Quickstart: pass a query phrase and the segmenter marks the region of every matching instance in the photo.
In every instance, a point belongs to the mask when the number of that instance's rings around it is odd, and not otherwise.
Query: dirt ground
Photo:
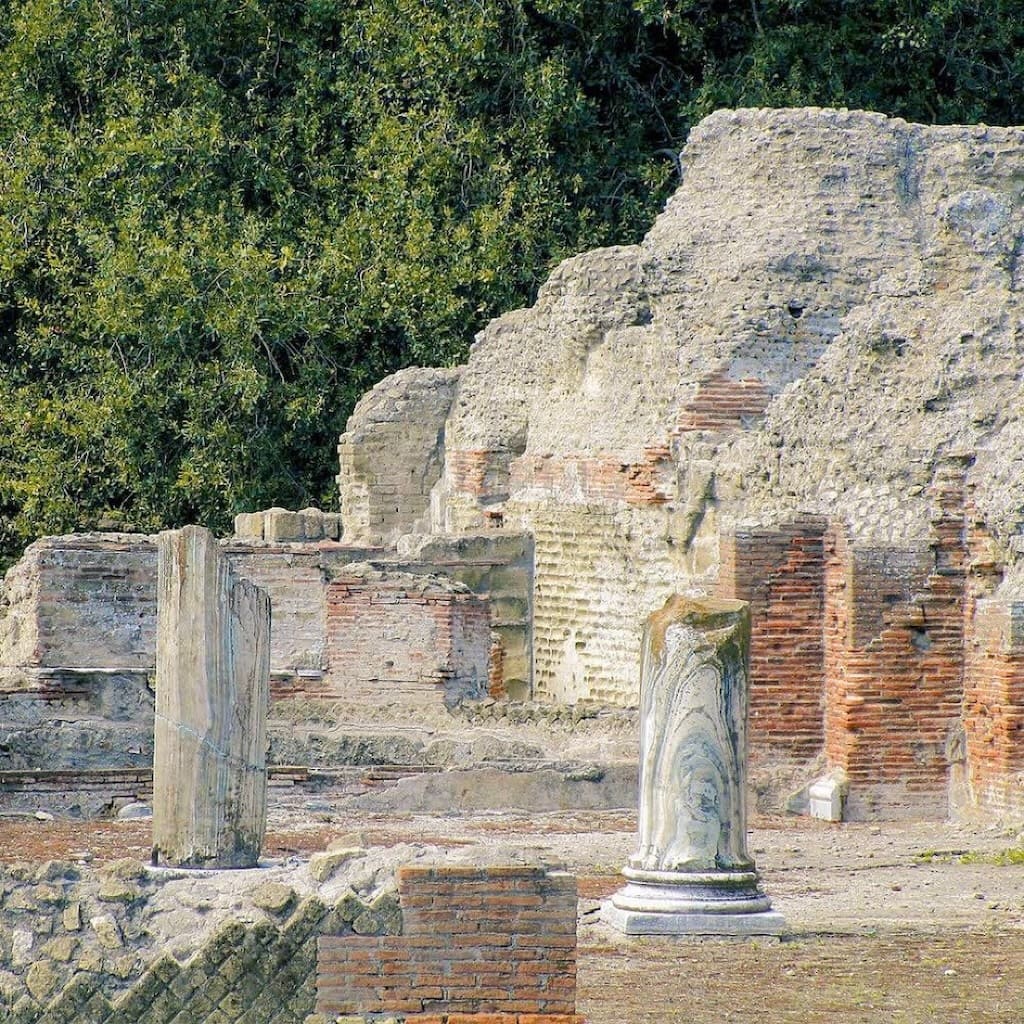
[[[1018,831],[942,823],[828,824],[800,818],[755,816],[748,842],[776,908],[785,915],[790,932],[780,941],[626,939],[598,922],[599,902],[621,884],[616,871],[632,851],[636,819],[625,812],[497,813],[451,816],[312,813],[297,806],[273,811],[264,852],[270,859],[304,858],[333,839],[355,831],[372,846],[408,841],[456,846],[506,844],[535,850],[539,857],[563,860],[580,878],[579,1010],[594,1024],[708,1024],[731,1021],[927,1024],[1015,1024],[1024,1021],[1024,866]],[[106,860],[127,856],[147,857],[150,837],[148,821],[69,822],[0,817],[0,856],[4,861],[58,858]]]

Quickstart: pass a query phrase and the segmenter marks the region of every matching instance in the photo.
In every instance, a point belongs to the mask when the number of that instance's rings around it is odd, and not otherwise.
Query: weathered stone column
[[[159,534],[158,606],[153,825],[153,860],[184,867],[233,868],[254,866],[258,859],[266,822],[266,727],[269,693],[270,603],[266,593],[247,581],[235,580],[229,563],[210,531],[191,526]]]
[[[603,919],[628,934],[774,934],[785,925],[759,887],[755,866],[746,849],[745,777],[750,625],[748,605],[730,600],[693,600],[675,596],[645,624],[641,664],[641,711],[639,849],[622,872],[628,883],[603,906]]]

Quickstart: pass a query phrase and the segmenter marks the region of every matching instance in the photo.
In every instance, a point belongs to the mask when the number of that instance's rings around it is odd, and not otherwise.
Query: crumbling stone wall
[[[1004,313],[1018,303],[1012,256],[1021,216],[1013,169],[1024,162],[1019,129],[924,128],[863,113],[799,110],[721,112],[694,129],[683,156],[684,182],[641,245],[596,251],[568,261],[555,271],[532,308],[501,317],[480,334],[462,378],[446,431],[445,499],[433,523],[437,531],[510,524],[533,532],[537,540],[535,676],[536,691],[563,700],[581,692],[630,700],[640,622],[673,588],[701,592],[717,584],[718,540],[732,532],[729,521],[763,527],[807,513],[844,523],[857,544],[907,550],[927,547],[929,486],[944,449],[985,447],[976,466],[981,514],[1007,536],[1019,530],[1019,479],[992,478],[992,441],[1016,430],[1019,379],[1006,372],[1005,356],[1021,347]],[[566,625],[609,580],[617,616]],[[589,545],[618,554],[594,568]],[[614,563],[621,564],[631,582],[619,588]],[[581,667],[580,650],[602,652]]]
[[[343,1002],[355,1020],[376,1020],[385,1004],[401,1019],[436,1024],[449,1010],[470,1013],[498,1003],[510,1013],[506,1024],[575,1024],[576,884],[570,875],[520,863],[448,863],[444,852],[409,846],[377,851],[340,846],[314,855],[307,865],[239,872],[196,873],[151,870],[136,861],[121,860],[95,868],[80,863],[10,864],[0,868],[0,1018],[16,1024],[304,1024],[316,1010]],[[481,1014],[479,1024],[495,1020]]]
[[[162,1024],[187,1020],[192,1024],[301,1024],[314,1009],[317,937],[351,932],[356,919],[362,934],[383,933],[398,927],[397,908],[392,894],[368,902],[350,891],[338,903],[328,907],[316,894],[300,898],[288,886],[277,882],[255,892],[250,920],[229,919],[192,950],[175,953],[156,947],[146,931],[158,889],[174,880],[173,876],[155,877],[136,862],[121,861],[95,871],[80,865],[54,861],[40,866],[12,865],[0,872],[5,899],[0,915],[0,1007],[11,1024],[82,1024]],[[204,933],[199,912],[192,911],[193,927]],[[191,916],[187,906],[178,911],[183,921]],[[187,931],[179,939],[188,943]]]
[[[338,480],[346,540],[356,544],[393,546],[401,535],[418,531],[428,521],[431,493],[440,476],[443,464],[445,422],[454,396],[459,370],[413,368],[391,375],[364,396],[353,411],[338,446],[340,469]]]
[[[965,647],[975,629],[963,548],[964,497],[939,497],[950,456],[970,455],[962,476],[1006,569],[1024,548],[1024,466],[1018,453],[1024,432],[1019,253],[1024,207],[1016,182],[1024,171],[1024,130],[981,127],[923,127],[858,111],[749,111],[719,112],[694,129],[683,153],[683,184],[640,245],[594,251],[564,262],[541,289],[534,307],[500,316],[479,335],[463,372],[445,431],[445,470],[431,514],[434,532],[517,529],[535,537],[533,690],[547,699],[635,702],[640,622],[673,591],[741,596],[753,605],[752,741],[804,758],[824,745],[833,766],[850,768],[868,810],[876,798],[936,809],[960,749]]]

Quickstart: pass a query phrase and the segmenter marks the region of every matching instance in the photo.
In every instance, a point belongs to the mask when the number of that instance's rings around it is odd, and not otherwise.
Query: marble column
[[[732,600],[696,600],[675,596],[649,618],[644,628],[641,665],[640,795],[638,849],[622,872],[628,882],[603,906],[602,918],[627,934],[778,934],[785,925],[761,890],[755,866],[746,849],[745,770],[750,625],[748,605]]]
[[[269,693],[270,603],[266,593],[247,581],[237,580],[215,537],[206,529],[192,526],[159,534],[156,700],[154,760],[153,862],[183,867],[224,868],[252,867],[257,863],[266,823],[266,728]]]

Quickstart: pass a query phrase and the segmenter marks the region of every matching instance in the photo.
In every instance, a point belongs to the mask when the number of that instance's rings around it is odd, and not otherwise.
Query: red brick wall
[[[509,450],[469,449],[460,451],[450,450],[445,453],[445,472],[447,484],[452,493],[466,495],[485,502],[503,501],[508,498],[510,464],[517,454]]]
[[[826,752],[830,765],[845,768],[854,794],[858,785],[900,787],[912,802],[917,797],[938,807],[945,797],[949,773],[947,745],[960,720],[963,685],[963,637],[965,582],[964,520],[962,474],[954,469],[940,473],[934,488],[930,567],[923,566],[921,555],[884,549],[851,547],[840,528],[828,531],[825,546],[826,568],[825,586]],[[911,592],[920,577],[920,589]]]
[[[997,814],[1020,814],[1024,809],[1024,603],[995,599],[983,599],[977,603],[969,626],[964,688],[964,725],[968,770],[968,785],[976,807]]]
[[[748,427],[762,415],[771,397],[766,387],[756,379],[732,379],[723,371],[701,382],[693,399],[681,412],[678,424],[679,431],[700,430],[717,431]]]
[[[398,1013],[420,1024],[554,1024],[573,1024],[575,1017],[576,961],[576,881],[568,874],[521,866],[473,867],[407,867],[398,872],[399,898],[403,916],[402,935],[365,937],[356,935],[326,936],[318,940],[317,1011],[321,1013]]]
[[[523,455],[511,464],[510,492],[518,497],[535,488],[547,495],[557,494],[579,503],[623,502],[637,506],[661,505],[669,500],[675,484],[675,471],[670,459],[671,453],[667,446],[650,446],[644,449],[640,462],[630,462],[614,457],[595,458],[579,456]]]
[[[327,695],[372,701],[417,703],[450,701],[459,697],[480,697],[486,693],[490,674],[491,628],[488,601],[458,585],[409,574],[341,570],[327,589]]]
[[[803,758],[815,755],[823,744],[822,692],[824,684],[824,652],[822,622],[824,603],[824,564],[823,539],[826,523],[821,517],[803,517],[776,529],[745,530],[722,538],[719,594],[750,603],[752,626],[750,657],[750,742],[782,750]]]

